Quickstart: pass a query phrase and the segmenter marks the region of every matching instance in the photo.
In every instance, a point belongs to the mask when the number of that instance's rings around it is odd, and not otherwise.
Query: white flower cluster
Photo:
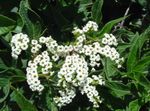
[[[76,27],[74,28],[73,33],[76,37],[77,36],[76,46],[74,46],[74,50],[79,53],[81,54],[85,54],[85,55],[90,57],[90,66],[94,68],[92,68],[93,72],[95,70],[94,67],[96,66],[100,66],[100,62],[101,58],[102,55],[106,57],[108,57],[112,60],[115,61],[115,62],[118,66],[119,69],[121,67],[121,63],[122,63],[124,59],[122,58],[120,58],[120,54],[117,51],[113,46],[117,46],[118,44],[116,37],[112,34],[109,34],[105,33],[104,36],[101,41],[102,43],[101,45],[99,42],[95,42],[91,44],[87,45],[83,42],[86,41],[86,33],[85,29],[87,29],[87,32],[92,30],[93,31],[97,31],[98,29],[98,25],[94,22],[90,21],[81,29],[80,29]]]
[[[56,104],[60,107],[64,106],[72,102],[72,100],[76,95],[75,89],[73,88],[71,89],[66,89],[63,91],[59,91],[60,97],[54,97],[54,100]]]
[[[19,55],[20,55],[22,50],[26,50],[28,47],[29,39],[27,35],[22,33],[18,33],[20,34],[15,34],[12,38],[11,43],[12,53],[11,53],[13,58],[17,59]]]
[[[73,49],[72,45],[68,46],[58,45],[57,41],[51,38],[53,37],[50,36],[48,37],[41,37],[39,38],[39,42],[46,45],[48,51],[53,54],[52,58],[55,62],[56,61],[59,59],[59,56],[66,56],[66,54],[67,54],[73,50]]]
[[[104,83],[102,76],[99,75],[99,77],[95,75],[92,76],[92,78],[88,77],[88,70],[89,70],[87,65],[88,65],[84,58],[85,57],[80,57],[79,55],[75,54],[71,55],[73,56],[67,56],[65,62],[62,67],[58,73],[58,79],[59,77],[58,86],[59,86],[65,87],[63,88],[68,89],[67,87],[71,84],[71,88],[72,86],[76,87],[80,87],[79,88],[82,94],[86,94],[89,99],[89,101],[93,103],[94,107],[98,107],[99,105],[97,104],[101,103],[100,96],[99,98],[98,91],[96,89],[96,85],[103,85]],[[62,99],[67,100],[68,100],[68,97],[61,94],[60,93],[61,97],[57,97],[57,99],[54,99],[57,104],[59,100],[59,106],[63,106],[67,104],[66,103],[66,101],[62,101]],[[72,102],[71,100],[67,102],[67,103]]]
[[[78,87],[76,86],[80,86],[85,83],[86,79],[88,76],[88,68],[87,63],[84,59],[83,57],[79,57],[79,55],[75,54],[74,54],[70,56],[67,56],[64,63],[62,67],[58,73],[59,83],[58,81],[58,86],[62,85],[63,82],[67,82],[73,84],[71,85]],[[65,83],[63,87],[66,87],[66,85]]]
[[[91,21],[89,21],[82,29],[82,30],[77,27],[76,26],[72,32],[74,35],[81,35],[87,32],[92,31],[97,31],[98,30],[98,26],[95,22]]]
[[[99,103],[103,102],[102,101],[100,98],[98,91],[96,90],[96,86],[94,86],[98,84],[101,85],[105,84],[104,81],[103,81],[101,76],[99,74],[99,77],[95,75],[93,75],[92,78],[88,77],[86,82],[84,86],[80,88],[82,94],[86,94],[89,99],[90,102],[92,102],[94,107],[99,107]]]
[[[89,21],[83,28],[83,32],[96,31],[98,30],[98,26],[97,23],[93,22],[94,21]]]
[[[101,68],[101,61],[104,57],[108,57],[118,65],[118,67],[121,67],[121,63],[123,59],[114,47],[118,44],[116,39],[114,35],[110,34],[104,34],[104,38],[102,38],[100,42],[92,41],[87,38],[88,32],[97,31],[99,26],[94,22],[90,21],[81,29],[74,27],[73,34],[75,35],[76,39],[75,43],[67,45],[59,45],[56,40],[54,40],[51,36],[47,37],[41,37],[37,40],[31,40],[30,46],[32,55],[30,56],[34,59],[28,62],[28,67],[26,68],[26,72],[27,82],[32,91],[36,91],[41,92],[45,87],[41,84],[40,75],[42,76],[51,77],[51,79],[55,78],[54,81],[57,82],[55,86],[59,93],[55,98],[54,96],[54,100],[58,105],[60,107],[69,104],[76,95],[76,90],[80,90],[82,94],[86,94],[89,99],[89,101],[93,103],[94,107],[98,107],[102,101],[97,90],[96,89],[97,85],[104,85],[105,83],[101,75],[93,75],[92,71],[96,71],[97,68]],[[12,55],[14,58],[18,58],[18,56],[21,52],[21,50],[26,50],[29,46],[28,47],[29,40],[27,35],[21,33],[13,36],[11,43],[12,49]],[[58,67],[56,66],[63,62],[63,64]],[[53,73],[58,75],[52,76]],[[44,49],[45,51],[42,52],[40,51]]]
[[[120,55],[115,48],[108,45],[103,46],[99,46],[101,45],[97,42],[93,43],[93,50],[91,47],[91,54],[94,54],[90,56],[90,60],[92,60],[92,66],[95,66],[97,61],[100,61],[100,56],[102,55],[106,57],[109,57],[112,61],[116,61],[115,62],[118,66],[119,67],[120,67],[122,62],[123,62],[123,58],[120,58]]]
[[[49,74],[51,70],[52,66],[52,63],[50,62],[50,58],[47,51],[43,51],[45,52],[42,52],[42,54],[37,55],[33,60],[28,62],[28,67],[26,68],[27,74],[26,73],[27,81],[27,82],[32,91],[36,91],[41,92],[44,88],[44,87],[41,83],[39,79],[39,75],[37,74]],[[41,71],[38,71],[39,66],[41,69]]]
[[[37,53],[40,49],[41,48],[43,47],[38,43],[38,41],[33,39],[31,42],[31,51],[33,54]]]
[[[102,43],[106,45],[110,45],[111,46],[112,45],[117,46],[118,44],[116,39],[114,35],[105,33],[104,36],[104,38],[102,38]]]

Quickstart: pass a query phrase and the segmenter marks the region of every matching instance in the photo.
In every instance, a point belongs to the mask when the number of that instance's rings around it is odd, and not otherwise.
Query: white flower
[[[98,26],[97,23],[93,22],[94,21],[90,21],[83,27],[82,31],[83,29],[83,32],[93,31],[97,31],[98,30]]]
[[[38,41],[33,39],[31,42],[32,45],[34,45],[38,44]]]
[[[28,47],[29,39],[27,35],[22,33],[17,33],[19,34],[16,34],[12,37],[11,44],[10,44],[12,48],[12,53],[11,51],[12,57],[14,57],[16,59],[17,59],[19,55],[20,55],[22,50],[27,50]]]
[[[46,38],[42,36],[42,37],[39,38],[39,42],[42,43],[46,43]]]
[[[57,61],[59,58],[60,57],[56,54],[52,56],[52,59],[55,61]]]

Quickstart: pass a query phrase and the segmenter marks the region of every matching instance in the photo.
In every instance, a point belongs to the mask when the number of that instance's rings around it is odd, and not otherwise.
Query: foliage
[[[148,25],[150,22],[150,4],[149,0],[126,0],[128,1],[120,0],[17,0],[13,1],[9,0],[1,0],[0,3],[0,111],[49,111],[114,111],[150,111],[150,38],[150,26]],[[90,20],[96,22],[100,27],[97,32],[90,33],[88,39],[91,41],[98,41],[103,38],[105,33],[112,33],[116,36],[119,43],[117,49],[121,56],[124,57],[124,61],[123,66],[119,69],[117,69],[113,62],[108,58],[103,59],[102,62],[103,68],[92,74],[102,75],[106,85],[96,87],[102,99],[102,102],[99,108],[94,108],[88,100],[87,96],[83,96],[78,92],[72,103],[59,109],[53,100],[53,96],[58,92],[52,92],[55,90],[53,82],[44,84],[46,88],[41,94],[31,91],[26,81],[26,69],[28,61],[31,59],[31,53],[28,51],[23,51],[17,60],[13,58],[12,59],[10,42],[14,34],[23,32],[31,38],[38,40],[42,36],[47,36],[52,35],[53,39],[57,40],[59,44],[63,44],[64,45],[72,43],[76,40],[71,33],[74,27],[82,27]],[[63,63],[60,61],[56,70],[61,67]]]

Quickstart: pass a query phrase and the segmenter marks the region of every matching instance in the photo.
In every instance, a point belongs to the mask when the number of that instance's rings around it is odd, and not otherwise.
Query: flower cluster
[[[12,38],[11,43],[12,53],[11,53],[13,58],[17,59],[19,55],[20,55],[22,50],[26,50],[28,47],[29,39],[27,35],[22,33],[18,33],[20,34],[15,34]]]
[[[29,40],[27,35],[21,33],[14,35],[11,42],[12,50],[12,56],[16,59],[21,52],[21,50],[26,50],[29,46],[31,50],[31,56],[32,60],[29,60],[28,65],[26,71],[27,82],[32,91],[38,91],[40,94],[44,88],[44,83],[40,79],[41,76],[48,77],[52,79],[56,82],[54,86],[58,92],[56,96],[53,98],[55,102],[60,107],[64,106],[70,103],[76,95],[76,90],[79,90],[83,94],[87,95],[90,102],[92,102],[94,107],[98,107],[102,101],[97,89],[97,85],[104,85],[105,83],[101,75],[96,75],[92,73],[98,69],[101,69],[101,60],[105,57],[109,58],[116,63],[119,68],[123,60],[120,56],[115,47],[118,45],[117,40],[114,35],[105,33],[103,38],[99,41],[93,41],[89,38],[88,34],[92,34],[89,32],[98,31],[98,26],[94,21],[89,21],[82,29],[75,27],[73,33],[76,38],[75,42],[68,45],[59,45],[56,40],[54,40],[51,36],[47,37],[43,36],[36,40],[35,39],[31,40],[31,43],[28,47]],[[46,79],[49,80],[51,79]]]
[[[118,44],[116,39],[114,35],[105,33],[104,36],[104,38],[102,38],[102,43],[106,45],[110,45],[111,46],[112,45],[117,46]]]
[[[42,54],[37,55],[33,60],[28,62],[28,66],[26,70],[27,72],[26,77],[27,75],[27,82],[29,85],[32,91],[36,91],[41,92],[44,88],[44,87],[41,83],[39,79],[39,75],[37,74],[49,74],[51,70],[52,66],[52,63],[50,62],[50,58],[47,51],[43,51],[45,52],[42,52]],[[39,67],[41,70],[38,71]]]
[[[72,32],[74,35],[81,35],[87,32],[96,31],[98,30],[98,26],[95,22],[91,21],[90,21],[81,29],[80,29],[77,27],[76,26]]]
[[[33,54],[37,53],[40,49],[41,48],[43,47],[38,43],[38,41],[33,39],[31,42],[31,51]]]
[[[90,21],[83,27],[82,31],[83,29],[83,32],[96,31],[98,30],[98,26],[95,22],[91,21]]]
[[[76,95],[75,89],[73,88],[71,89],[66,89],[63,91],[59,90],[61,91],[59,91],[60,97],[54,97],[54,100],[56,104],[60,107],[64,106],[72,102],[72,100]]]
[[[58,83],[59,86],[62,85],[62,84],[64,81],[70,83],[74,86],[80,86],[85,83],[86,79],[88,76],[88,68],[87,63],[84,59],[83,57],[79,57],[79,55],[75,54],[74,54],[70,56],[67,56],[64,63],[62,67],[58,73],[58,78],[60,79]],[[63,86],[64,87],[67,85]]]
[[[94,107],[99,107],[99,103],[103,102],[102,101],[100,98],[100,97],[97,90],[96,89],[95,85],[99,84],[100,85],[106,84],[103,82],[105,81],[103,81],[101,76],[99,74],[99,77],[95,75],[93,75],[92,78],[88,77],[86,82],[83,87],[80,88],[82,94],[86,94],[89,99],[90,102],[92,102]]]

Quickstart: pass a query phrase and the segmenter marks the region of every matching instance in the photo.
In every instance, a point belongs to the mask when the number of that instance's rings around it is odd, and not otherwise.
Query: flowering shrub
[[[41,0],[35,1],[29,0],[18,0],[18,1],[0,1],[0,12],[1,10],[0,19],[0,111],[81,111],[149,111],[150,107],[150,82],[149,67],[150,63],[149,48],[149,44],[150,26],[147,26],[145,19],[149,18],[149,5],[147,0],[135,1],[131,0],[125,4],[123,1],[111,0],[109,2],[101,0],[90,0],[86,1],[82,0],[73,0],[69,1],[65,0]],[[114,20],[107,20],[106,13],[105,11],[108,11],[108,6],[111,8],[109,3],[111,3],[113,8],[110,12],[110,19],[113,19],[115,14],[111,16],[111,12],[116,11],[116,4],[122,9],[123,3],[127,9],[122,11],[126,14],[122,15],[118,8],[117,8],[118,16],[117,15]],[[142,12],[139,12],[143,18],[133,15],[136,14],[132,8],[135,5],[140,5],[139,11],[142,7]],[[5,6],[7,2],[9,6],[7,12]],[[117,18],[119,16],[123,16],[124,17]],[[126,7],[127,3],[129,7]]]
[[[29,37],[25,34],[20,33],[13,36],[11,41],[12,51],[12,58],[17,59],[20,54],[22,50],[27,50],[28,46],[31,51],[31,60],[28,61],[28,66],[26,69],[26,73],[27,82],[29,86],[32,91],[37,91],[41,94],[44,88],[44,83],[41,82],[39,76],[46,76],[47,80],[54,81],[56,82],[56,86],[52,86],[54,87],[58,86],[58,90],[53,90],[56,91],[60,94],[53,98],[56,104],[60,107],[64,106],[70,103],[76,94],[76,90],[80,90],[81,94],[86,94],[89,99],[89,101],[93,103],[94,107],[99,107],[99,105],[102,101],[96,89],[96,85],[104,85],[105,83],[103,79],[102,75],[98,75],[92,74],[94,72],[103,68],[101,61],[102,61],[104,57],[110,58],[113,61],[120,67],[123,60],[123,58],[120,58],[120,55],[113,46],[117,46],[117,41],[114,35],[105,33],[101,41],[94,41],[88,40],[89,33],[94,33],[92,32],[98,31],[98,25],[94,22],[90,21],[81,29],[74,27],[73,34],[75,35],[76,39],[74,42],[68,45],[59,45],[51,36],[47,37],[40,37],[39,40],[34,40],[36,39],[29,40]],[[60,69],[56,70],[57,66],[55,65],[63,63]],[[44,46],[45,50],[41,51]]]

